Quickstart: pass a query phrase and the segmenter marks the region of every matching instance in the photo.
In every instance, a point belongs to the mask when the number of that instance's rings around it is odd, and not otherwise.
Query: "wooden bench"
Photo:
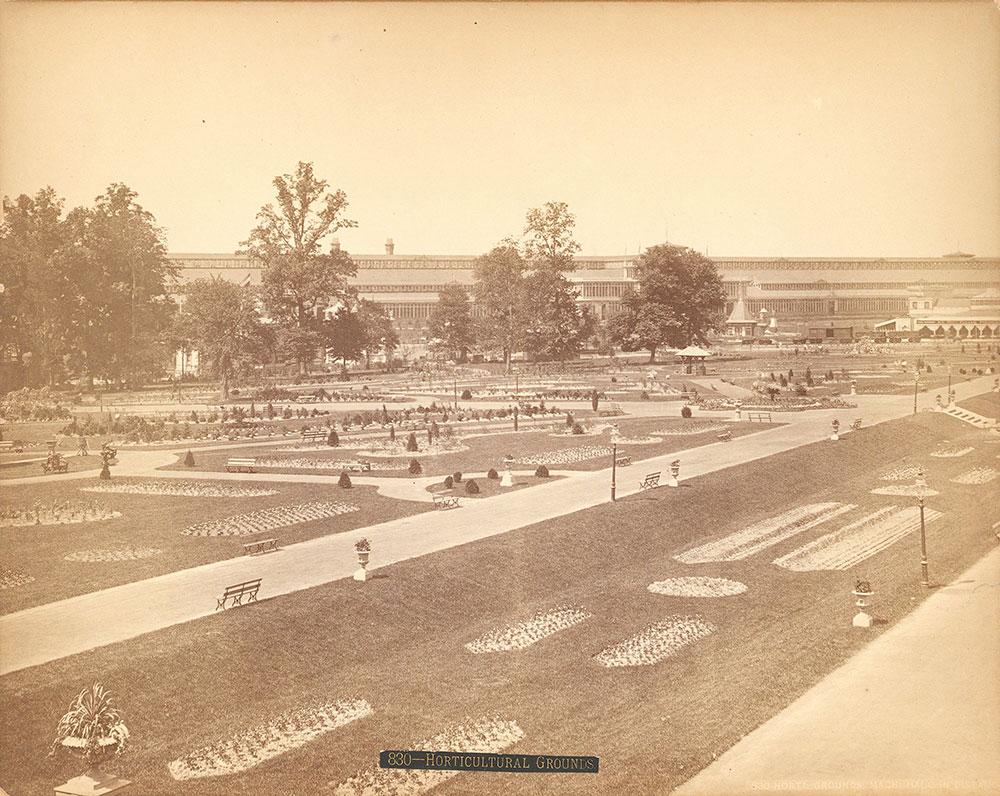
[[[49,456],[42,464],[43,474],[52,473],[64,473],[68,472],[68,462],[57,454]]]
[[[749,422],[771,422],[771,412],[748,412],[746,415]]]
[[[320,431],[308,431],[302,432],[302,436],[305,441],[315,443],[326,442],[328,438],[328,432]]]
[[[626,414],[619,404],[615,403],[608,403],[598,409],[598,416],[618,416]]]
[[[0,441],[0,453],[8,453],[13,452],[22,453],[24,449],[22,441]]]
[[[225,468],[227,472],[233,472],[231,471],[253,473],[256,465],[256,458],[230,458],[227,462]]]
[[[246,543],[243,546],[246,554],[251,555],[279,550],[278,549],[278,542],[276,538],[269,538]]]
[[[727,431],[718,435],[718,440],[724,442],[728,442],[732,440],[732,436],[731,432]]]
[[[660,472],[654,472],[646,475],[642,482],[640,482],[640,490],[643,491],[659,487]]]
[[[339,469],[355,472],[369,472],[371,469],[371,463],[366,461],[348,461],[346,462],[337,462]]]
[[[631,466],[632,462],[631,456],[627,455],[620,455],[616,458],[615,462],[617,466]]]
[[[857,431],[861,429],[863,422],[862,418],[857,418],[852,422],[851,427],[852,431]]]
[[[459,496],[453,495],[433,494],[433,501],[436,507],[440,509],[456,508],[459,507]]]
[[[257,601],[257,596],[261,583],[261,577],[257,579],[233,585],[227,586],[222,597],[218,598],[216,610],[225,609],[227,601],[232,600],[230,607],[234,607],[243,604],[244,597],[249,602]]]

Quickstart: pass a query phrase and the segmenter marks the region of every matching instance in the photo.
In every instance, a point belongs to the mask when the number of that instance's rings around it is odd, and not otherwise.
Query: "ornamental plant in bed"
[[[589,619],[592,615],[578,608],[561,607],[545,611],[540,611],[526,621],[505,626],[489,631],[473,641],[465,644],[466,649],[473,653],[503,652],[523,649],[555,633],[573,626]]]
[[[967,485],[980,485],[988,483],[992,481],[997,477],[998,473],[995,469],[986,467],[987,468],[978,468],[967,471],[951,479],[952,483]]]
[[[240,486],[233,484],[222,484],[198,481],[181,480],[130,479],[126,478],[113,480],[88,487],[81,487],[82,491],[153,495],[196,497],[257,497],[275,495],[278,491],[259,487]]]
[[[570,448],[521,457],[515,461],[520,464],[535,465],[541,464],[548,465],[574,463],[604,456],[610,456],[612,449],[606,446],[579,446]]]
[[[359,506],[340,502],[311,502],[295,505],[273,507],[189,526],[181,531],[182,534],[192,536],[222,536],[247,535],[264,532],[291,525],[309,522],[359,510]]]
[[[121,512],[115,511],[102,507],[95,501],[65,501],[52,504],[36,503],[30,506],[0,506],[0,528],[33,525],[45,525],[75,523],[112,519],[121,516]]]
[[[692,576],[672,578],[652,583],[646,588],[652,593],[670,596],[691,597],[716,597],[737,595],[747,591],[747,586],[740,582],[721,578]]]
[[[617,644],[604,649],[594,658],[598,663],[606,667],[622,667],[651,665],[675,654],[685,646],[712,633],[716,629],[712,624],[700,618],[675,615],[654,624]]]

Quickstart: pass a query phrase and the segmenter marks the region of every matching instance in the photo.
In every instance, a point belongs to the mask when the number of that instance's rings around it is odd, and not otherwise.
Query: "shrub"
[[[454,481],[453,477],[449,475],[450,476],[446,476],[443,483],[444,483],[445,488],[450,489],[454,487]]]
[[[585,433],[583,427],[580,423],[574,422],[571,428],[572,433],[577,435]]]
[[[546,466],[543,464],[537,468],[535,472],[535,476],[541,478],[545,478],[549,477],[549,472]]]
[[[440,435],[440,431],[437,422],[433,421],[430,427],[429,432],[434,439],[438,439]]]
[[[365,536],[356,541],[354,546],[356,552],[371,552],[371,543]]]
[[[410,432],[409,437],[408,435],[406,446],[406,450],[410,452],[416,452],[419,450],[415,434],[414,432]]]
[[[192,451],[189,449],[186,454],[184,461],[185,466],[195,466],[195,460]]]
[[[346,471],[342,471],[338,481],[338,485],[342,488],[352,488],[352,483],[350,477]]]
[[[394,442],[396,438],[395,430],[394,425],[390,425],[389,434],[389,441]]]
[[[470,389],[464,389],[461,394],[461,400],[472,400],[472,395]]]
[[[571,413],[567,412],[566,417],[566,426],[570,428],[574,427],[574,419]]]
[[[103,466],[100,472],[99,477],[101,479],[107,480],[111,478],[110,470],[107,462],[104,462]]]
[[[641,400],[649,400],[650,398],[648,391],[644,390],[643,389],[640,396]]]
[[[801,383],[795,384],[794,390],[795,394],[799,396],[805,396],[808,394],[808,390],[806,386]]]
[[[471,479],[466,482],[465,490],[469,494],[477,494],[481,491],[475,480]]]
[[[499,476],[497,472],[494,468],[490,468],[487,474],[487,478],[491,480],[498,480]]]
[[[690,406],[684,406],[681,410],[681,416],[684,418],[692,418],[692,413]]]
[[[461,483],[463,478],[462,473],[457,471],[453,474],[453,479],[455,483]]]
[[[422,468],[418,460],[412,458],[409,464],[408,472],[413,475],[419,474],[422,472]]]

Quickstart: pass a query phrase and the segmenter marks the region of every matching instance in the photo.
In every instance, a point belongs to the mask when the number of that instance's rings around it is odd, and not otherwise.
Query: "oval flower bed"
[[[547,611],[538,612],[531,618],[523,622],[495,629],[484,634],[475,640],[465,644],[466,648],[474,654],[523,649],[555,633],[573,626],[591,617],[590,613],[574,608],[558,608]]]
[[[180,532],[185,535],[206,537],[211,536],[225,536],[248,535],[268,531],[287,526],[358,511],[359,507],[352,504],[336,502],[310,502],[288,506],[278,506],[188,526]]]
[[[40,525],[67,524],[112,519],[122,516],[120,512],[101,507],[96,501],[67,501],[49,505],[36,504],[30,507],[26,506],[15,507],[11,506],[0,508],[0,528]]]
[[[689,564],[741,560],[825,521],[856,507],[854,505],[830,502],[802,505],[771,518],[762,521],[717,540],[710,542],[675,556],[675,560]]]
[[[267,723],[237,732],[234,737],[196,750],[168,764],[168,770],[175,781],[240,773],[290,750],[296,749],[322,735],[373,713],[371,705],[363,699],[349,699],[286,713]]]
[[[951,479],[952,483],[967,485],[980,485],[988,483],[994,480],[998,474],[997,470],[987,467],[983,468],[978,468],[967,471]]]
[[[549,465],[574,463],[604,456],[610,456],[613,448],[604,446],[579,446],[572,448],[547,452],[518,458],[514,461],[519,464],[532,465],[538,465],[542,464]]]
[[[160,554],[161,550],[153,548],[129,548],[118,549],[96,549],[73,552],[63,558],[67,561],[92,563],[99,562],[114,562],[138,560],[151,557]]]
[[[19,570],[4,568],[0,568],[0,589],[4,589],[13,588],[24,585],[34,581],[34,577]]]
[[[473,720],[467,720],[432,737],[405,747],[417,750],[480,753],[499,753],[516,743],[524,737],[524,732],[516,722],[497,716],[486,716]],[[389,769],[373,768],[358,774],[335,786],[333,793],[337,796],[381,796],[386,793],[395,796],[416,796],[432,789],[461,773],[456,771]]]
[[[925,497],[939,495],[938,491],[928,488],[927,486],[914,484],[900,484],[882,487],[878,487],[870,490],[871,494],[895,496],[916,497],[924,496]]]
[[[775,560],[774,564],[793,571],[845,570],[887,548],[903,537],[920,527],[920,509],[914,506],[900,509],[894,505],[879,510],[837,530],[823,536]],[[932,509],[925,509],[925,522],[932,522],[943,515]]]
[[[712,624],[698,617],[689,617],[677,615],[656,623],[617,644],[602,650],[594,659],[600,664],[606,667],[619,667],[651,665],[675,654],[685,646],[712,633],[716,629]]]
[[[955,445],[950,446],[944,446],[931,453],[930,456],[940,458],[950,458],[963,456],[973,451],[974,447],[969,447],[961,448]]]
[[[90,487],[81,487],[82,491],[95,492],[174,496],[197,497],[253,497],[268,496],[277,494],[276,490],[257,487],[247,487],[199,481],[177,480],[112,479]]]
[[[650,584],[647,588],[650,592],[663,595],[687,597],[715,597],[737,595],[747,591],[747,586],[741,582],[720,578],[692,576],[672,578]]]

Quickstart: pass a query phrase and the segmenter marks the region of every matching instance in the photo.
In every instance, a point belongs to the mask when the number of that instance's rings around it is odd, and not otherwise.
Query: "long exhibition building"
[[[729,303],[727,312],[747,318],[775,318],[779,330],[806,336],[844,339],[870,330],[889,319],[910,316],[913,307],[923,308],[942,302],[964,305],[998,293],[1000,286],[1000,258],[985,258],[959,252],[931,258],[712,257],[722,275]],[[362,297],[382,303],[391,313],[402,343],[426,342],[428,321],[441,289],[453,282],[472,289],[474,255],[397,254],[390,239],[384,253],[351,255],[358,273],[348,281]],[[599,320],[614,316],[626,287],[635,282],[635,256],[577,256],[577,269],[568,275],[579,291],[579,302]],[[178,292],[183,292],[185,283],[217,276],[244,284],[260,284],[262,266],[245,256],[230,254],[172,254],[168,256],[179,269]],[[961,336],[996,336],[999,318]],[[730,324],[730,331],[738,334],[739,324]],[[998,314],[991,306],[990,317]]]

